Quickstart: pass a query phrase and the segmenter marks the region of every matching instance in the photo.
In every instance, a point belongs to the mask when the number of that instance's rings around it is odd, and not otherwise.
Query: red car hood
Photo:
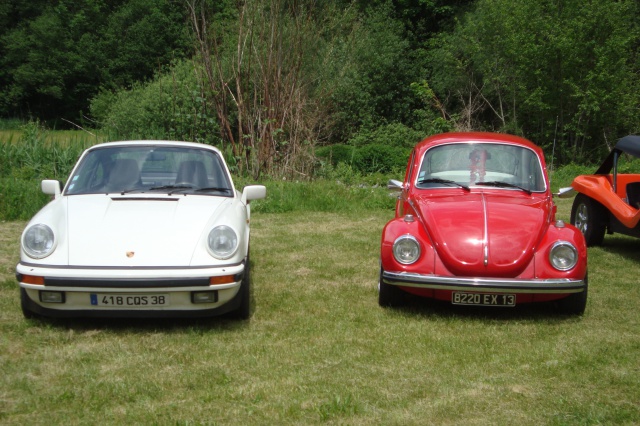
[[[546,230],[550,216],[548,199],[525,196],[515,198],[511,192],[508,196],[481,192],[455,196],[439,197],[425,197],[417,199],[417,205],[428,232],[431,236],[437,252],[445,267],[456,276],[518,277],[532,260],[535,248]]]

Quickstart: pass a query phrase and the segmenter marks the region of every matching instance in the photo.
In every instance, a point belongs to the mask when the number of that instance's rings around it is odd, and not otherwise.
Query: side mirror
[[[244,187],[242,194],[242,202],[246,204],[253,200],[266,198],[266,187],[262,185],[252,185]]]
[[[41,183],[41,189],[43,193],[54,196],[54,198],[58,198],[61,194],[61,186],[59,180],[43,180]]]
[[[390,190],[400,192],[404,189],[403,183],[397,180],[392,179],[388,181],[387,188]]]
[[[553,196],[555,196],[559,198],[570,198],[576,195],[576,191],[571,187],[565,187],[559,189],[558,193],[554,193]]]

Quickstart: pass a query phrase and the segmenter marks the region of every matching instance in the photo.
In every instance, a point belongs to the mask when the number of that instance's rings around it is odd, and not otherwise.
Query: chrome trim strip
[[[484,191],[481,195],[483,214],[484,227],[483,232],[484,233],[483,238],[483,248],[484,266],[487,266],[489,261],[488,233],[488,215],[486,201]]]
[[[496,293],[544,293],[553,294],[578,293],[584,291],[586,286],[584,280],[566,279],[529,279],[483,278],[467,278],[409,273],[403,272],[399,273],[383,271],[382,278],[386,284],[401,286],[438,290],[469,291]]]

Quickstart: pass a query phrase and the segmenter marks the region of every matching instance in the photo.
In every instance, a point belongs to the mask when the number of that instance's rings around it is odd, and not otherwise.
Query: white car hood
[[[73,196],[67,197],[67,219],[68,255],[69,265],[78,266],[111,266],[116,267],[129,266],[134,267],[189,266],[196,250],[206,250],[203,241],[215,220],[227,206],[232,204],[233,199],[208,196],[167,196],[154,198],[127,196],[108,196],[103,195]]]

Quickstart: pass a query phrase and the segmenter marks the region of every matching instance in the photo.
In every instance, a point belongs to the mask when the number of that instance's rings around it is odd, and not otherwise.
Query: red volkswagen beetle
[[[470,305],[510,307],[533,302],[555,302],[563,313],[581,315],[585,309],[588,289],[586,244],[583,236],[577,228],[555,218],[556,210],[550,189],[542,150],[528,140],[511,135],[488,133],[449,133],[428,137],[415,147],[410,156],[404,182],[391,180],[388,187],[399,192],[395,216],[384,228],[381,241],[381,267],[379,283],[379,305],[384,306],[400,306],[411,295],[443,300],[458,305]]]

